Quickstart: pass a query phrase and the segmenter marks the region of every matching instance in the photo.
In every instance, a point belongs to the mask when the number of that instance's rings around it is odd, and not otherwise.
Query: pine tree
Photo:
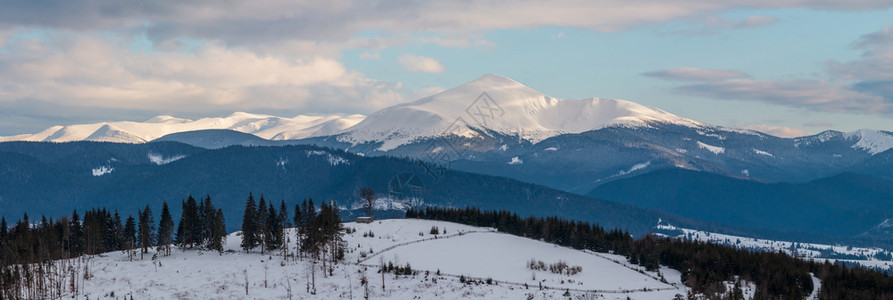
[[[143,259],[143,254],[148,253],[148,249],[155,245],[155,227],[152,212],[148,203],[142,211],[138,211],[139,221],[138,236],[138,240],[141,250],[141,259]]]
[[[266,226],[265,235],[267,238],[266,246],[268,250],[272,251],[278,249],[281,245],[281,240],[283,229],[280,220],[279,215],[276,211],[270,202],[268,210]]]
[[[169,209],[167,202],[165,201],[162,206],[162,210],[159,224],[157,237],[158,251],[163,252],[165,256],[170,256],[171,245],[173,242],[173,236],[174,224]]]
[[[211,239],[209,243],[209,249],[218,251],[219,252],[223,252],[223,247],[225,243],[226,235],[226,230],[225,219],[223,214],[222,209],[218,209],[214,215],[212,219],[211,228]]]
[[[181,220],[184,224],[184,238],[185,244],[189,249],[201,244],[201,225],[199,222],[199,216],[198,205],[194,197],[190,195],[186,200]]]
[[[288,250],[290,242],[290,238],[285,232],[287,228],[291,228],[290,220],[289,222],[288,218],[288,214],[287,207],[284,200],[281,200],[278,219],[279,223],[280,230],[278,232],[278,238],[280,242],[281,255],[285,258],[287,258]]]
[[[216,210],[209,195],[206,195],[206,197],[203,201],[200,206],[200,213],[201,243],[204,248],[210,249],[213,242],[212,230],[216,222]]]
[[[131,250],[135,248],[135,243],[136,239],[135,238],[137,229],[136,226],[136,222],[132,215],[127,218],[124,228],[123,233],[125,246],[124,249],[126,249],[129,255],[131,260],[133,255]]]
[[[8,239],[8,225],[4,215],[3,217],[0,217],[0,246],[5,245]]]
[[[123,224],[120,216],[117,210],[115,210],[114,214],[110,223],[114,225],[112,225],[113,230],[111,234],[113,239],[113,250],[117,251],[122,249],[122,239],[121,239],[123,228]]]
[[[181,218],[177,225],[177,227],[175,233],[175,244],[182,249],[185,249],[185,241],[186,237],[185,236],[184,219],[182,213],[181,214]],[[185,210],[186,206],[185,201],[181,201],[181,207]]]
[[[69,250],[73,258],[83,253],[83,240],[84,234],[82,225],[80,221],[80,218],[76,210],[75,210],[72,215],[69,225],[70,230],[69,245]]]
[[[242,236],[241,247],[247,252],[256,247],[258,243],[257,230],[257,208],[252,194],[249,194],[244,211],[242,226]]]
[[[296,236],[295,238],[297,253],[302,258],[303,251],[301,251],[301,242],[302,244],[304,225],[302,211],[303,211],[302,207],[298,204],[296,204],[293,218]],[[307,205],[306,198],[303,201],[303,206]]]
[[[258,241],[261,248],[261,254],[264,254],[264,251],[269,240],[268,230],[268,215],[267,204],[263,195],[261,195],[257,208],[256,212],[257,234]]]
[[[279,221],[280,223],[283,228],[291,228],[292,226],[289,221],[288,218],[288,214],[287,207],[284,200],[281,200],[279,211]]]

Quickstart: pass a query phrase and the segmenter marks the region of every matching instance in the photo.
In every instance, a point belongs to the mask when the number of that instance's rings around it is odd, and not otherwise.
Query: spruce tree
[[[194,197],[190,195],[187,199],[183,210],[183,214],[180,221],[183,222],[184,228],[184,242],[189,249],[201,244],[201,225],[198,220],[199,218],[198,205]]]
[[[152,212],[148,203],[142,211],[138,211],[139,221],[138,236],[139,236],[138,240],[141,250],[141,259],[143,259],[143,254],[148,253],[148,249],[155,245],[155,227]]]
[[[217,209],[212,219],[211,228],[211,239],[209,245],[209,249],[218,251],[219,252],[223,252],[223,247],[225,243],[226,235],[226,230],[225,219],[223,214],[222,209]]]
[[[165,200],[162,206],[162,210],[159,224],[157,237],[158,251],[163,252],[165,256],[170,256],[170,249],[173,242],[173,237],[174,223],[170,214],[168,205]]]
[[[175,237],[175,241],[176,245],[182,249],[186,249],[185,236],[184,220],[184,216],[181,212],[181,218],[177,226]],[[184,213],[186,206],[185,201],[181,200],[181,206]]]
[[[4,215],[3,217],[0,217],[0,245],[5,245],[7,241],[8,237],[8,225]]]
[[[266,246],[268,250],[272,251],[278,249],[281,244],[282,228],[279,216],[273,206],[271,202],[268,209],[266,226],[265,235],[267,238]]]
[[[257,230],[257,208],[252,194],[249,194],[244,211],[242,226],[242,240],[240,246],[247,252],[256,247],[258,243]]]
[[[123,233],[123,225],[122,220],[117,210],[115,210],[114,215],[111,221],[113,229],[112,233],[114,241],[113,246],[113,250],[117,251],[122,249],[122,241],[121,237]]]
[[[136,220],[130,215],[127,219],[124,228],[123,232],[125,247],[125,249],[133,249],[135,246],[135,238],[137,229],[136,226]]]
[[[280,225],[284,228],[291,228],[292,226],[289,221],[288,218],[288,214],[287,207],[284,200],[281,200],[279,211],[279,219]]]
[[[263,195],[261,195],[257,208],[255,221],[257,224],[257,236],[259,244],[261,248],[261,254],[264,254],[264,250],[266,249],[266,245],[269,240],[268,230],[268,215],[267,204]]]
[[[211,246],[214,242],[212,232],[214,226],[216,222],[216,210],[209,195],[206,195],[206,197],[202,202],[200,206],[200,214],[201,242],[204,248],[212,248]]]
[[[72,215],[69,225],[70,227],[69,250],[73,258],[74,257],[81,255],[83,250],[83,240],[84,234],[82,225],[80,221],[80,218],[76,210],[75,210]]]

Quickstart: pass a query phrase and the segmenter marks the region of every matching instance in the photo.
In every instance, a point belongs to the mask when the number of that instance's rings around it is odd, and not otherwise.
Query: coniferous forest
[[[524,218],[507,211],[485,211],[468,207],[464,209],[427,207],[419,210],[410,209],[406,213],[406,218],[414,218],[447,221],[475,226],[495,228],[501,232],[543,241],[563,246],[600,252],[609,252],[625,256],[631,263],[643,266],[652,271],[657,270],[661,265],[682,271],[682,282],[695,291],[710,295],[721,289],[722,281],[733,281],[735,277],[756,283],[755,299],[804,299],[813,289],[810,272],[821,280],[820,299],[893,299],[893,279],[887,274],[862,267],[807,261],[777,252],[759,252],[696,241],[673,239],[650,235],[635,239],[627,233],[619,230],[607,230],[595,224],[565,220],[557,217],[540,218],[532,216]],[[740,291],[730,291],[730,298],[739,299]]]
[[[126,220],[117,210],[111,211],[105,208],[95,208],[84,212],[83,217],[76,210],[69,216],[54,219],[43,217],[39,220],[33,220],[26,214],[13,224],[8,224],[5,217],[0,218],[0,294],[0,299],[34,299],[57,298],[70,293],[76,293],[86,279],[90,278],[89,260],[91,256],[113,251],[124,251],[130,260],[143,260],[151,248],[156,248],[158,254],[170,255],[172,245],[184,249],[197,249],[223,252],[226,234],[222,210],[215,208],[209,195],[200,201],[190,196],[181,203],[183,212],[174,237],[174,223],[167,202],[163,202],[158,224],[150,206],[137,210],[136,217],[127,214]]]
[[[566,220],[556,217],[523,217],[507,211],[484,211],[474,208],[429,208],[406,211],[406,217],[446,221],[481,227],[493,227],[504,233],[535,239],[572,248],[623,255],[632,263],[653,271],[665,266],[681,271],[681,281],[696,292],[712,295],[724,290],[722,282],[742,279],[756,284],[755,299],[803,299],[814,289],[811,273],[821,280],[821,299],[887,299],[893,297],[893,279],[886,274],[865,268],[802,260],[779,252],[759,252],[695,241],[672,239],[651,235],[636,239],[626,232],[617,229],[609,230],[591,223]],[[90,258],[109,251],[122,251],[131,260],[144,260],[152,247],[157,250],[153,255],[170,255],[173,249],[224,252],[226,233],[223,212],[215,207],[210,197],[199,199],[190,196],[181,202],[182,214],[176,226],[167,203],[163,203],[157,224],[153,209],[148,206],[137,210],[136,217],[103,208],[97,208],[55,219],[43,217],[33,221],[27,214],[11,225],[3,217],[0,221],[0,299],[56,298],[76,293],[91,276]],[[280,255],[286,259],[311,259],[322,264],[322,271],[331,273],[335,264],[343,259],[346,246],[342,236],[345,230],[340,219],[338,206],[333,203],[314,204],[312,198],[296,204],[291,215],[284,200],[277,207],[262,196],[257,200],[250,194],[245,204],[240,246],[243,250]],[[737,300],[741,293],[736,287],[727,295]],[[286,228],[294,228],[292,236],[286,233]]]
[[[43,217],[38,221],[31,220],[27,214],[13,224],[8,224],[5,217],[0,218],[0,299],[28,299],[59,298],[64,295],[77,293],[83,286],[83,281],[90,278],[90,259],[95,255],[113,251],[123,251],[131,261],[147,259],[150,247],[157,249],[156,255],[169,256],[175,246],[183,251],[192,250],[223,252],[227,233],[222,210],[215,207],[209,195],[200,200],[190,196],[181,202],[182,214],[175,226],[168,204],[164,201],[157,224],[152,208],[148,206],[137,210],[136,217],[129,215],[125,218],[118,212],[103,208],[87,210],[82,218],[77,210],[70,216],[55,219]],[[262,196],[257,203],[251,193],[245,204],[241,248],[246,251],[258,251],[294,259],[307,257],[322,262],[322,270],[332,271],[332,265],[344,258],[345,245],[341,235],[344,230],[337,205],[324,203],[317,208],[311,199],[295,205],[294,214],[290,216],[284,200],[280,202],[278,210]],[[294,240],[297,244],[291,245],[292,237],[285,234],[285,228],[296,228]],[[293,254],[288,249],[298,249]]]

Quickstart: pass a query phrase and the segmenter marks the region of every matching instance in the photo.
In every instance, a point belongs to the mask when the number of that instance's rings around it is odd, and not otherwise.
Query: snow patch
[[[755,148],[753,148],[753,150],[756,154],[763,155],[771,157],[774,157],[774,155],[765,151],[760,150]]]
[[[697,143],[699,147],[707,150],[717,155],[725,152],[725,148],[724,148],[703,143],[704,142],[697,141]]]
[[[523,164],[523,160],[522,160],[518,157],[514,157],[510,160],[512,161],[507,162],[507,164],[512,165],[514,165]]]
[[[675,151],[679,153],[687,153],[688,150],[680,148],[676,148]]]
[[[750,177],[750,174],[748,169],[745,169],[741,171],[741,174],[745,176]]]
[[[306,150],[307,157],[314,156],[326,156],[327,161],[333,166],[337,166],[342,164],[349,165],[350,161],[346,159],[339,156],[334,155],[328,152],[320,150]]]
[[[287,158],[281,158],[276,162],[276,166],[279,167],[285,167],[289,161]]]
[[[716,138],[720,140],[725,140],[726,138],[727,137],[718,134],[712,133],[707,133],[701,130],[700,130],[695,131],[699,134],[703,136],[712,137]]]
[[[545,149],[543,150],[545,151],[556,151],[559,149],[556,147],[549,147]]]
[[[502,145],[498,148],[502,151],[506,151],[508,148],[508,146],[504,144]]]
[[[109,166],[100,166],[100,167],[92,169],[92,175],[97,177],[103,175],[112,173],[114,170],[114,168]]]
[[[711,232],[677,227],[667,223],[659,223],[654,227],[658,235],[674,238],[713,243],[748,250],[771,252],[783,252],[789,255],[819,262],[829,261],[833,263],[840,261],[856,264],[871,268],[878,268],[888,270],[893,270],[893,260],[889,259],[893,256],[893,252],[877,247],[857,247],[837,244],[835,245],[801,242],[762,239]]]
[[[893,148],[893,137],[892,135],[876,130],[862,129],[855,132],[847,133],[845,137],[849,138],[858,137],[859,141],[851,147],[854,149],[863,150],[873,155],[886,151]]]
[[[650,166],[651,161],[646,162],[633,165],[630,169],[626,170],[623,170],[612,176],[610,177],[614,177],[623,176],[632,173],[636,171],[644,169]]]
[[[186,155],[176,155],[171,157],[165,158],[160,154],[150,152],[147,156],[151,162],[157,165],[164,165],[181,159],[186,157]]]

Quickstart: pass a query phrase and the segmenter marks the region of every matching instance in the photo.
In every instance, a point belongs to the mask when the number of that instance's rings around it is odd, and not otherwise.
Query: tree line
[[[310,268],[307,289],[311,294],[315,294],[316,262],[322,262],[323,276],[332,276],[334,271],[334,264],[343,259],[346,245],[342,237],[344,229],[340,216],[340,210],[334,202],[321,204],[318,209],[311,199],[305,199],[294,207],[294,212],[290,221],[287,207],[284,201],[280,202],[278,210],[261,195],[259,201],[255,201],[252,193],[246,201],[240,235],[242,239],[240,246],[244,251],[249,252],[259,248],[261,254],[277,251],[285,260],[310,258],[313,263]],[[287,234],[284,229],[292,227],[296,244],[291,248],[291,236]]]
[[[283,200],[280,204],[278,210],[262,196],[256,202],[252,194],[246,201],[241,229],[242,240],[240,246],[246,252],[256,249],[260,250],[262,254],[266,252],[279,251],[282,256],[301,258],[305,257],[318,258],[329,261],[334,262],[343,258],[345,245],[342,236],[343,227],[340,217],[340,208],[334,203],[323,203],[317,208],[312,199],[305,199],[294,207],[294,212],[290,219],[287,207]],[[285,233],[285,229],[294,227],[294,236],[296,243],[294,248],[288,247],[292,237]],[[289,250],[296,249],[295,253]]]
[[[405,217],[448,221],[469,225],[495,228],[501,232],[526,237],[573,248],[602,252],[610,252],[625,256],[631,263],[643,266],[650,271],[658,271],[661,265],[681,271],[681,281],[695,292],[737,299],[741,294],[739,290],[726,291],[722,281],[747,280],[756,284],[755,299],[803,299],[813,291],[811,273],[821,280],[820,299],[893,299],[893,279],[885,273],[863,267],[802,260],[780,252],[753,251],[704,242],[647,235],[636,240],[628,233],[615,229],[610,231],[588,222],[570,221],[554,217],[541,218],[532,216],[524,218],[507,211],[482,211],[476,208],[440,208],[428,207],[424,209],[409,209]]]
[[[39,221],[31,220],[27,214],[10,226],[4,216],[0,218],[0,299],[57,298],[65,290],[75,293],[77,286],[74,272],[88,274],[88,270],[72,267],[68,259],[114,251],[124,251],[132,261],[138,255],[142,260],[152,247],[163,255],[170,255],[172,245],[184,249],[202,249],[222,252],[226,237],[225,224],[222,211],[214,207],[210,195],[198,202],[192,195],[181,202],[182,214],[174,236],[174,222],[166,201],[162,205],[159,223],[155,224],[153,211],[148,205],[136,211],[136,218],[129,214],[125,220],[117,210],[112,211],[105,208],[95,208],[85,211],[82,218],[76,209],[71,215],[55,219],[42,216]]]

